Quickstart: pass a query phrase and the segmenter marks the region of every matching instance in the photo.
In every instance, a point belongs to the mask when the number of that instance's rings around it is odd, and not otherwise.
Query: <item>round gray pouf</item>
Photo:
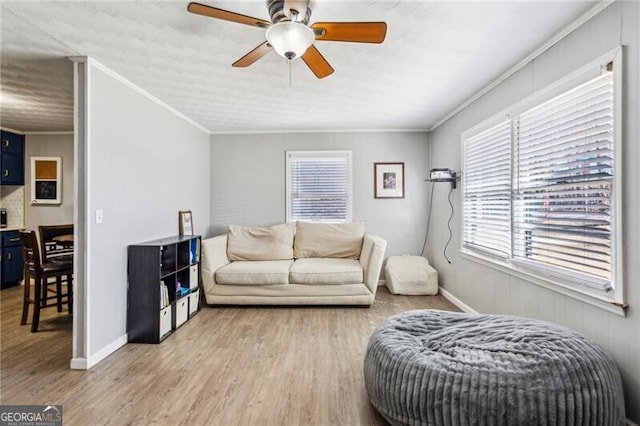
[[[385,320],[370,338],[364,361],[364,376],[369,401],[392,425],[484,425],[488,426],[537,425],[625,425],[625,411],[621,379],[615,363],[599,345],[578,333],[557,325],[527,318],[497,315],[479,315],[431,310],[418,310],[401,313]]]

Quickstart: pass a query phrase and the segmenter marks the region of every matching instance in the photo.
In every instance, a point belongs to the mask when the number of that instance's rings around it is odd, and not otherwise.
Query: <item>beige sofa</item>
[[[365,234],[363,223],[333,224],[297,222],[266,227],[247,227],[231,226],[227,234],[202,240],[201,273],[203,291],[207,304],[235,304],[304,305],[308,304],[329,305],[371,305],[375,297],[387,242],[378,236]]]

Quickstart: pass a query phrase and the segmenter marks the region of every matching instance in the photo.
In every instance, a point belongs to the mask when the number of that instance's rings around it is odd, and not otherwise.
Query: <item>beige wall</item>
[[[417,254],[421,251],[426,227],[427,186],[427,134],[422,132],[328,132],[324,133],[304,133],[211,135],[211,233],[219,234],[227,231],[229,225],[266,225],[285,222],[285,202],[286,151],[323,150],[351,150],[353,169],[353,221],[365,221],[367,232],[379,235],[388,241],[386,256],[406,254]],[[405,166],[405,199],[374,199],[374,162],[403,162]]]
[[[460,190],[453,197],[455,212],[452,221],[453,239],[447,252],[453,262],[449,265],[442,256],[442,249],[448,238],[446,223],[450,213],[446,198],[446,188],[440,186],[435,193],[429,240],[430,260],[439,273],[440,285],[475,310],[484,313],[508,314],[538,318],[567,326],[592,338],[604,347],[614,358],[622,375],[626,402],[627,417],[640,424],[640,331],[640,222],[637,217],[640,206],[640,144],[639,108],[640,80],[640,2],[617,1],[499,85],[436,129],[430,136],[431,167],[450,167],[461,170],[461,133],[496,114],[620,45],[624,46],[622,140],[623,154],[619,164],[623,168],[622,203],[624,267],[626,301],[629,305],[626,318],[609,312],[460,256],[461,215]]]
[[[82,223],[86,235],[84,284],[87,333],[86,350],[87,361],[90,366],[126,342],[127,280],[127,245],[178,234],[178,210],[193,210],[195,234],[202,234],[208,226],[210,183],[210,147],[209,134],[173,113],[133,85],[127,82],[103,66],[91,61],[87,68],[86,109],[86,142],[83,159],[77,162],[85,175],[84,188],[79,190],[79,202],[86,213]],[[103,211],[103,222],[96,223],[96,210]]]
[[[73,223],[73,201],[74,195],[73,191],[74,185],[73,179],[74,161],[73,133],[65,134],[39,134],[26,134],[25,151],[25,215],[24,228],[37,230],[39,225],[49,225]],[[62,157],[62,203],[58,205],[31,205],[31,157]]]

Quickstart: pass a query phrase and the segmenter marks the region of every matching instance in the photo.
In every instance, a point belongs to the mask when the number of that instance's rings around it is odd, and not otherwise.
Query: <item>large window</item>
[[[352,218],[352,203],[351,196],[352,190],[351,151],[288,151],[286,155],[287,173],[287,183],[286,218],[288,222],[297,220],[308,221],[333,222],[350,222]]]
[[[464,142],[464,169],[463,178],[464,204],[463,239],[465,245],[490,252],[501,257],[509,257],[511,253],[511,129],[509,121],[505,121],[480,133],[467,138]]]
[[[611,71],[516,117],[514,122],[515,156],[514,166],[513,253],[515,258],[586,274],[596,280],[584,280],[585,284],[611,281],[612,207],[614,154],[613,127],[613,80]]]
[[[617,139],[616,86],[619,82],[614,71],[614,61],[610,60],[597,67],[597,73],[588,72],[580,83],[565,87],[552,97],[510,110],[509,119],[463,134],[463,250],[485,254],[511,268],[524,270],[582,293],[592,294],[613,301],[622,301],[619,247],[620,224],[616,217],[618,211],[616,193],[619,171],[616,143]]]

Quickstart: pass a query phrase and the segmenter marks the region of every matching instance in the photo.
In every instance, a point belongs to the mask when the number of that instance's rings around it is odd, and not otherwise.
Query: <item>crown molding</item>
[[[209,130],[177,110],[124,77],[96,60],[90,57],[75,56],[67,58],[76,63],[77,62],[86,63],[98,69],[151,101],[166,110],[207,134],[211,133]]]
[[[425,133],[429,131],[426,127],[423,129],[314,129],[292,130],[288,129],[266,130],[251,130],[217,131],[211,131],[210,135],[236,135],[259,134],[283,134],[326,133]]]

